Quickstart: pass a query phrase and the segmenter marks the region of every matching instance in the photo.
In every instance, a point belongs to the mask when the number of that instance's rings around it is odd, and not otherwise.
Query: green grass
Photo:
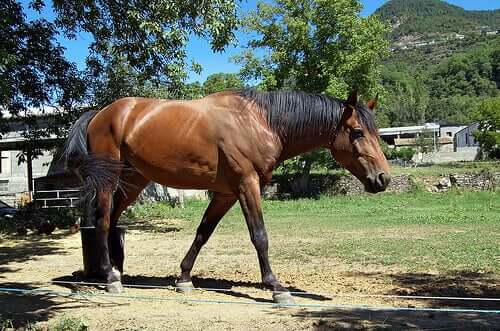
[[[0,318],[0,331],[9,330],[39,331],[86,331],[90,329],[88,325],[83,319],[67,316],[63,316],[58,319],[43,327],[40,326],[35,323],[29,322],[22,326],[15,328],[13,322],[10,320],[4,320]]]
[[[330,257],[340,259],[346,263],[358,263],[400,267],[412,271],[436,270],[449,271],[500,272],[500,191],[467,192],[451,191],[447,193],[434,194],[422,192],[355,196],[323,197],[317,200],[263,201],[264,213],[271,243],[271,254],[274,258],[309,261],[317,257]],[[186,208],[172,208],[163,204],[135,205],[129,215],[137,219],[181,219],[180,232],[194,234],[208,201],[187,201]],[[235,206],[222,221],[217,230],[217,235],[227,236],[242,235],[247,236],[247,230],[239,206]],[[279,244],[273,245],[273,237]]]
[[[431,166],[419,167],[409,167],[391,166],[391,175],[398,175],[405,174],[417,176],[439,176],[448,175],[454,173],[477,173],[485,171],[496,172],[500,172],[500,161],[483,161],[479,162],[476,161],[472,162],[455,162],[451,163],[435,164]]]

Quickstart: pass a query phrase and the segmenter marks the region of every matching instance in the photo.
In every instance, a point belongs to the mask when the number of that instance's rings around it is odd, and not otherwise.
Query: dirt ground
[[[65,292],[77,290],[90,292],[86,297],[0,294],[0,315],[2,319],[12,319],[15,325],[23,325],[30,321],[42,326],[64,316],[79,317],[88,322],[91,330],[273,330],[376,329],[500,329],[500,314],[395,311],[337,307],[277,308],[272,306],[271,293],[260,288],[257,257],[246,235],[215,235],[203,249],[193,271],[195,286],[222,289],[231,291],[197,291],[187,294],[180,294],[168,288],[127,288],[124,294],[127,298],[93,296],[106,293],[100,287],[50,284],[55,280],[77,280],[82,261],[79,234],[73,235],[60,231],[50,236],[25,239],[0,239],[0,287],[29,289],[42,287],[51,290]],[[437,273],[412,273],[380,266],[348,265],[332,259],[315,259],[310,262],[272,259],[273,267],[279,278],[293,291],[313,293],[294,297],[297,304],[326,305],[373,305],[377,306],[500,309],[500,302],[403,301],[405,300],[341,296],[341,294],[402,294],[415,295],[500,297],[499,280],[497,275],[469,274],[441,275]],[[172,286],[179,272],[179,264],[191,242],[193,234],[185,234],[176,230],[175,221],[165,221],[161,231],[151,232],[129,229],[126,235],[126,259],[124,283],[151,285],[162,287]],[[271,244],[278,245],[287,237],[274,236]],[[188,300],[207,300],[213,302],[193,302]],[[222,301],[234,303],[213,303]]]

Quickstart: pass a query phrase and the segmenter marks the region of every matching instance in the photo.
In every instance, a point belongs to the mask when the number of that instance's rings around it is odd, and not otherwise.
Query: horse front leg
[[[96,234],[98,249],[100,256],[100,270],[103,276],[105,276],[107,282],[106,291],[113,293],[121,293],[123,289],[121,282],[121,274],[111,263],[108,243],[111,221],[110,223],[111,204],[112,194],[109,192],[100,192],[97,194],[96,223]]]
[[[288,290],[282,286],[272,271],[269,260],[268,253],[268,238],[264,223],[262,212],[259,179],[256,174],[246,178],[244,178],[240,186],[240,192],[239,199],[241,207],[245,217],[251,240],[257,252],[261,273],[262,281],[265,286],[273,291],[273,298],[276,303],[281,304],[293,304],[294,301]]]
[[[180,278],[176,283],[177,290],[183,292],[192,290],[193,286],[190,273],[200,250],[210,237],[221,219],[234,204],[237,199],[235,195],[226,195],[216,192],[205,212],[201,222],[197,230],[195,238],[190,248],[181,263],[181,274]]]

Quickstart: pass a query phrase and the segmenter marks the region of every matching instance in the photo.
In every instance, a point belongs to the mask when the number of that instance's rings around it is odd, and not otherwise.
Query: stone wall
[[[445,191],[453,187],[473,191],[494,189],[500,187],[500,172],[486,172],[477,173],[459,173],[442,176],[420,176],[417,178],[406,174],[393,176],[390,184],[387,189],[387,192],[400,193],[422,188],[430,192],[438,192]],[[333,175],[315,175],[311,176],[310,189],[305,192],[294,190],[293,187],[294,177],[281,175],[277,178],[273,178],[272,182],[264,189],[264,196],[268,198],[284,198],[313,197],[321,194],[334,195],[353,195],[360,194],[364,192],[363,184],[352,175],[345,176]]]

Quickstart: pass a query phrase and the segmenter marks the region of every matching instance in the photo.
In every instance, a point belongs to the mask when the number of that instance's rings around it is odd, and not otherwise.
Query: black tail
[[[64,147],[63,156],[65,160],[66,168],[78,175],[84,184],[81,188],[82,198],[84,203],[92,201],[98,193],[114,191],[117,187],[119,179],[120,170],[123,168],[122,163],[118,160],[114,160],[104,155],[99,155],[89,152],[88,147],[88,139],[87,128],[89,123],[98,112],[96,111],[91,111],[83,114],[74,124],[69,131],[68,138]]]

